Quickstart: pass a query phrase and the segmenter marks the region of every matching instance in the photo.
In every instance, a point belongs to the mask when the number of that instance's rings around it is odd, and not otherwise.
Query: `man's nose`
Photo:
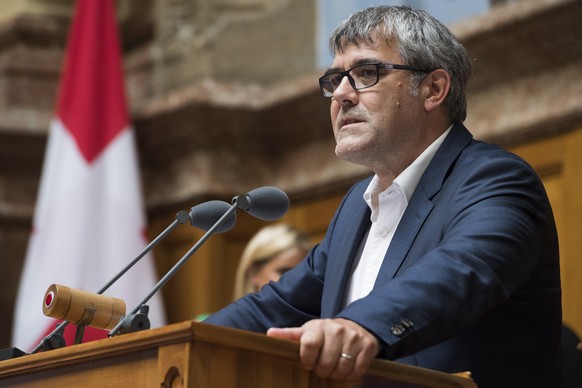
[[[341,81],[337,88],[335,89],[333,97],[337,102],[341,104],[348,103],[354,103],[354,99],[358,97],[355,89],[351,85],[347,76],[344,76]]]

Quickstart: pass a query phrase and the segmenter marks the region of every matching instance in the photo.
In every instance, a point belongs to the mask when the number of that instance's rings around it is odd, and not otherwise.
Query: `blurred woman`
[[[265,227],[255,234],[245,247],[239,263],[235,279],[234,296],[235,300],[249,293],[258,291],[262,286],[270,281],[277,281],[283,273],[292,268],[305,257],[312,245],[307,235],[293,227],[285,224],[277,224]]]

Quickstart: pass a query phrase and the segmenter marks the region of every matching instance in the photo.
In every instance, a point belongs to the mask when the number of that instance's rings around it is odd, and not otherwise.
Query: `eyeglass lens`
[[[325,96],[331,96],[340,84],[344,76],[347,76],[352,87],[357,90],[373,86],[379,81],[378,64],[363,64],[343,72],[333,73],[328,74],[321,77],[320,82],[321,89]]]

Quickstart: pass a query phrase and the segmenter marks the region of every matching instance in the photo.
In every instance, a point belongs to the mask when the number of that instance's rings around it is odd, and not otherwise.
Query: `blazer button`
[[[394,324],[396,325],[391,326],[391,331],[393,335],[398,336],[402,335],[406,330],[406,328],[402,325],[398,324]]]
[[[413,326],[413,322],[408,319],[403,319],[401,323],[407,328],[409,328]]]

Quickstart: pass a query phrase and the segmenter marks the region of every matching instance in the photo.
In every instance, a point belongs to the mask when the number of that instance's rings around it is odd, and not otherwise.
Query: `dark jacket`
[[[530,166],[520,158],[495,146],[474,140],[463,124],[456,124],[435,155],[422,177],[398,226],[371,294],[340,310],[353,258],[370,224],[370,211],[362,196],[371,179],[359,182],[348,192],[329,226],[325,239],[309,253],[305,260],[275,283],[266,286],[258,293],[243,298],[210,317],[206,322],[262,332],[271,327],[294,327],[314,318],[343,317],[356,322],[377,336],[384,348],[379,356],[405,363],[446,372],[470,371],[479,387],[561,387],[560,333],[561,329],[561,293],[557,236],[551,208],[542,183]]]

